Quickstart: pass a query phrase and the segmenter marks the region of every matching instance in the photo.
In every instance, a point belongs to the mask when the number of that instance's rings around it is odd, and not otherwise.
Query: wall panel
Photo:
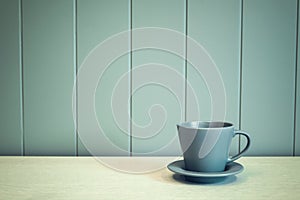
[[[238,129],[239,126],[239,85],[240,50],[240,33],[241,29],[240,25],[241,11],[241,4],[239,0],[229,0],[225,1],[217,0],[208,1],[204,0],[188,0],[188,36],[197,41],[207,52],[216,65],[219,71],[224,83],[226,98],[226,111],[224,119],[213,119],[216,120],[223,120],[232,122]],[[210,121],[212,117],[212,109],[217,109],[211,104],[212,97],[208,89],[207,84],[202,76],[193,68],[198,66],[193,66],[189,64],[187,70],[187,77],[189,82],[194,90],[198,100],[199,110],[199,114],[195,113],[195,107],[192,103],[192,91],[188,86],[187,97],[187,120],[195,120]],[[236,153],[238,149],[238,138],[234,138],[232,146],[231,153]],[[187,53],[189,59],[191,59],[191,54],[195,52],[188,52]]]
[[[78,150],[79,155],[129,155],[129,75],[129,54],[119,55],[119,49],[126,49],[129,53],[129,39],[130,33],[126,33],[122,44],[119,43],[105,47],[105,53],[112,54],[114,58],[113,63],[101,63],[101,57],[104,54],[96,55],[99,59],[92,63],[97,65],[95,72],[92,73],[98,81],[92,83],[92,77],[82,78],[78,78],[78,129],[79,133]],[[114,0],[110,1],[102,0],[91,0],[87,2],[86,0],[78,0],[77,10],[78,22],[77,30],[78,36],[78,62],[79,74],[84,67],[82,65],[85,59],[89,60],[88,55],[95,53],[94,48],[102,50],[104,47],[100,45],[96,48],[100,43],[115,35],[125,31],[129,31],[130,25],[130,1],[126,0]],[[90,99],[86,99],[85,93],[87,90],[84,84],[91,84],[95,91],[95,100],[94,107],[95,115],[91,117],[86,117],[87,106],[91,105]],[[114,92],[119,80],[123,80],[123,87],[117,95]],[[84,69],[91,70],[88,67]]]
[[[77,134],[72,112],[72,96],[76,72],[81,73],[83,63],[101,42],[110,41],[113,35],[126,31],[148,27],[160,27],[185,33],[204,47],[217,66],[224,83],[226,96],[226,111],[225,120],[233,123],[252,135],[252,146],[247,155],[300,155],[300,90],[299,49],[296,56],[297,16],[298,0],[209,0],[111,0],[0,0],[0,94],[0,155],[91,155],[87,149],[92,150],[93,155],[141,155],[177,155],[181,153],[177,137],[176,123],[187,120],[211,120],[211,95],[203,78],[189,63],[185,69],[185,60],[170,52],[158,49],[142,49],[129,53],[131,47],[139,40],[134,32],[123,32],[123,44],[119,43],[105,47],[105,52],[115,56],[111,63],[101,63],[101,53],[93,64],[98,68],[93,75],[97,78],[93,90],[93,101],[85,98],[86,93],[85,83],[92,80],[78,79],[75,95],[75,113],[78,130]],[[200,115],[196,114],[191,88],[185,86],[185,76],[194,91],[199,101]],[[238,152],[238,139],[234,139],[230,154]],[[181,39],[177,44],[185,54],[185,40]],[[92,116],[85,116],[87,104],[92,110]],[[126,54],[117,54],[120,48],[126,50]],[[298,55],[298,71],[294,64]],[[145,35],[144,41],[153,40]],[[172,84],[176,86],[176,92],[172,91]],[[187,51],[189,59],[192,52]],[[241,147],[246,142],[242,139]]]
[[[74,81],[74,63],[73,50],[74,46],[73,29],[73,0],[23,0],[23,33],[24,41],[23,45],[24,65],[24,115],[25,155],[75,155],[75,128],[72,115],[72,92]]]
[[[184,59],[169,52],[172,50],[148,49],[143,49],[133,52],[132,57],[132,66],[133,70],[132,75],[132,147],[133,155],[180,155],[180,147],[177,138],[176,122],[184,121],[184,115],[185,111],[184,104]],[[178,0],[133,0],[132,9],[132,28],[158,27],[157,32],[159,32],[159,27],[168,29],[178,31],[184,34],[185,30],[185,6],[184,1]],[[134,48],[138,40],[153,40],[145,34],[144,38],[139,38],[133,33],[132,38]],[[184,37],[177,41],[178,47],[184,52]],[[177,85],[176,91],[171,91],[175,82]],[[170,38],[166,37],[165,42]],[[160,66],[161,70],[156,69]]]
[[[283,0],[267,0],[263,1],[257,0],[244,0],[243,54],[242,93],[242,128],[250,132],[252,136],[252,147],[247,155],[292,155],[293,145],[294,103],[294,85],[296,30],[296,0],[287,1]]]
[[[21,105],[21,81],[20,77],[21,73],[20,58],[20,7],[19,0],[0,0],[0,25],[1,29],[0,34],[0,91],[1,95],[0,102],[0,155],[22,155],[22,137],[21,116],[22,112]]]

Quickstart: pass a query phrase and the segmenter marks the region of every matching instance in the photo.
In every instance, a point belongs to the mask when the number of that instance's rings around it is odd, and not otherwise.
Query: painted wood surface
[[[82,134],[96,134],[94,141],[90,141],[94,154],[101,155],[140,155],[180,155],[179,143],[175,138],[177,134],[175,123],[186,120],[210,120],[212,110],[211,97],[204,79],[188,64],[185,72],[185,60],[169,52],[155,49],[143,49],[128,53],[138,39],[133,30],[131,44],[129,32],[125,33],[125,45],[108,46],[106,53],[115,52],[121,47],[128,52],[118,56],[113,62],[106,65],[100,65],[99,70],[107,68],[100,78],[95,85],[94,103],[85,102],[83,81],[78,80],[75,92],[75,123],[72,111],[72,97],[76,74],[85,59],[97,45],[114,35],[134,28],[161,27],[187,34],[206,49],[217,66],[224,83],[226,98],[226,111],[225,120],[234,123],[237,128],[241,127],[251,135],[253,140],[249,155],[300,155],[300,110],[300,94],[299,67],[296,68],[297,45],[297,0],[254,0],[200,1],[192,0],[184,1],[116,0],[112,1],[84,0],[1,0],[0,65],[0,91],[1,95],[0,114],[0,155],[84,155],[90,155],[85,146],[89,149],[87,142],[82,141]],[[185,76],[199,99],[200,115],[196,115],[190,89],[184,80]],[[83,115],[87,104],[93,106],[94,114],[91,118]],[[231,154],[236,153],[238,149],[238,140],[234,139]],[[179,41],[178,45],[185,54],[185,41]],[[168,83],[176,83],[177,88],[173,94]],[[99,133],[99,127],[92,127],[96,122],[102,129],[104,133]],[[141,85],[152,80],[155,84]],[[164,80],[165,84],[157,84],[159,80]],[[188,59],[191,52],[187,51]],[[241,146],[245,145],[242,139]]]
[[[237,0],[222,1],[218,0],[209,1],[203,0],[188,0],[188,36],[198,42],[207,52],[207,56],[210,56],[221,76],[226,96],[225,100],[225,113],[221,113],[217,110],[218,106],[212,104],[213,98],[220,95],[212,95],[213,90],[209,91],[209,82],[206,82],[204,73],[198,74],[197,69],[201,72],[202,66],[194,66],[190,63],[187,69],[187,79],[191,86],[187,88],[187,121],[198,120],[206,121],[217,120],[228,121],[233,123],[238,130],[239,126],[239,108],[240,70],[240,57],[241,7],[241,2]],[[238,137],[233,140],[231,151],[232,154],[237,153],[238,149]],[[193,89],[198,100],[199,114],[195,112],[195,106],[193,103]],[[188,50],[187,55],[191,63],[194,49]],[[220,117],[215,118],[212,113],[216,110]],[[219,74],[212,74],[212,77],[217,77]],[[204,65],[207,63],[199,61]],[[215,78],[213,83],[219,79]],[[215,73],[212,69],[210,73]],[[223,91],[216,91],[220,93]]]
[[[53,1],[45,0],[27,0],[23,2],[23,40],[24,76],[24,133],[25,155],[75,155],[75,127],[72,114],[72,95],[74,80],[74,59],[73,50],[74,46],[73,29],[73,10],[74,2],[71,0],[57,0]]]
[[[252,146],[248,154],[251,155],[292,155],[293,151],[294,103],[295,72],[296,40],[296,14],[297,10],[296,3],[298,1],[270,0],[263,1],[257,0],[246,1],[244,3],[243,37],[242,90],[242,123],[241,125],[243,129],[249,131],[252,137]]]
[[[133,155],[180,155],[180,149],[177,136],[176,124],[184,120],[185,107],[184,106],[184,58],[172,54],[172,49],[161,49],[156,47],[151,49],[145,47],[132,53],[132,144],[132,149]],[[132,25],[133,29],[140,29],[150,27],[156,27],[155,32],[159,33],[160,28],[169,29],[170,32],[177,31],[184,34],[185,30],[185,6],[184,1],[162,0],[156,0],[152,1],[146,0],[132,0]],[[132,37],[133,49],[137,45],[138,41],[150,40],[154,38],[148,35],[146,30],[144,37],[133,32]],[[180,52],[184,52],[184,36],[177,41]],[[159,37],[154,39],[153,45],[158,40],[166,41],[171,38],[161,38],[158,33]]]
[[[130,1],[116,0],[111,1],[101,0],[93,0],[88,3],[84,0],[78,0],[77,9],[78,58],[78,148],[78,155],[129,155],[129,105],[129,71],[130,67],[129,58],[129,44],[130,33],[128,32],[130,28]],[[93,106],[90,99],[86,99],[85,93],[89,89],[84,85],[91,85],[93,88],[91,92],[94,93],[94,107],[91,107],[91,117],[86,117],[86,112],[89,106]],[[84,72],[84,70],[90,70],[90,66],[84,64],[85,59],[95,65],[97,65],[94,71],[90,74],[95,76],[93,80],[90,75],[86,79],[79,74]],[[98,50],[104,50],[105,55],[112,55],[111,63],[103,63],[101,58],[104,54],[97,55]],[[124,38],[122,44],[113,42],[117,40],[111,39],[117,34],[122,34],[124,31],[129,33],[123,33]],[[118,81],[122,81],[121,89],[115,94],[115,90],[119,83]],[[128,51],[123,55],[117,53],[122,49]],[[111,41],[108,46],[100,44],[106,41]],[[98,58],[93,61],[93,55]]]
[[[22,97],[21,88],[21,66],[20,43],[20,4],[18,0],[0,0],[0,25],[1,29],[0,34],[0,92],[1,96],[0,101],[0,155],[22,155],[22,118],[21,95]]]

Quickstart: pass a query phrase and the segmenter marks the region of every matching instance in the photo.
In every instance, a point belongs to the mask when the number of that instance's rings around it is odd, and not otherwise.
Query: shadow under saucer
[[[237,179],[237,177],[233,175],[232,176],[224,177],[209,178],[205,178],[191,177],[178,174],[173,174],[172,178],[177,181],[181,183],[192,185],[197,185],[201,184],[206,185],[223,185],[232,183],[236,181]]]

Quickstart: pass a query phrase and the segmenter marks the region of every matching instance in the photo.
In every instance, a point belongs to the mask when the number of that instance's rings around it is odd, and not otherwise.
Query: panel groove
[[[241,0],[240,17],[240,56],[240,61],[239,66],[240,64],[239,83],[239,118],[239,130],[243,129],[242,128],[242,79],[243,55],[243,0]],[[242,151],[241,150],[241,137],[239,134],[238,145],[238,152]]]
[[[23,61],[23,0],[19,0],[19,30],[20,50],[20,91],[20,115],[21,137],[22,152],[21,153],[24,157],[25,155],[25,143],[24,124],[24,84]]]
[[[129,76],[130,86],[129,85],[130,92],[129,90],[130,98],[130,103],[129,107],[130,111],[129,110],[130,114],[129,129],[130,138],[129,136],[129,146],[130,156],[132,156],[132,0],[130,0],[129,4],[130,4],[129,16],[130,24],[130,48],[130,53],[129,62],[130,72]]]
[[[74,34],[74,75],[75,93],[75,103],[74,101],[75,107],[75,129],[75,155],[78,156],[78,84],[77,80],[78,68],[78,53],[77,48],[78,50],[77,31],[77,0],[74,0],[73,5],[74,3],[74,14],[73,18]]]
[[[293,130],[294,128],[293,139],[293,156],[295,156],[296,152],[296,134],[297,114],[297,78],[298,56],[298,47],[299,33],[298,35],[299,29],[299,0],[297,0],[297,6],[296,25],[296,41],[295,58],[295,85],[294,90],[295,88],[294,95],[295,95],[294,100],[294,125]]]
[[[187,121],[187,79],[188,81],[187,72],[187,62],[188,64],[187,57],[187,48],[188,32],[188,0],[186,0],[185,3],[185,48],[185,55],[184,72],[185,79],[184,94],[184,121]]]

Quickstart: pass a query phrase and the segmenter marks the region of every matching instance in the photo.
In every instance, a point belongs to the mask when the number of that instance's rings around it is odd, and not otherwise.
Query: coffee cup
[[[226,165],[238,159],[249,149],[250,145],[250,136],[246,132],[234,129],[234,124],[227,122],[208,122],[194,121],[192,122],[184,122],[177,125],[178,132],[181,148],[183,152],[184,161],[185,165],[185,169],[190,171],[205,172],[220,172],[225,170]],[[247,141],[246,145],[242,151],[236,155],[229,157],[229,151],[232,140],[236,135],[241,135],[246,137]]]

